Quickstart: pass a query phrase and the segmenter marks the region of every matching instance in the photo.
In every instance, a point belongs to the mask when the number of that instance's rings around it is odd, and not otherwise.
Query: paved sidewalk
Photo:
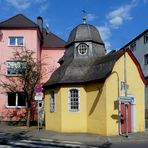
[[[148,139],[148,131],[140,133],[135,133],[131,134],[130,133],[128,138],[121,136],[102,136],[93,134],[71,133],[61,133],[50,131],[49,131],[42,129],[39,132],[36,127],[26,128],[28,127],[15,126],[11,126],[1,125],[0,123],[0,134],[3,134],[7,138],[11,137],[10,138],[14,137],[15,138],[22,138],[34,139],[52,141],[61,142],[78,143],[88,145],[101,145],[105,143],[117,143],[126,142],[143,141],[147,141]]]

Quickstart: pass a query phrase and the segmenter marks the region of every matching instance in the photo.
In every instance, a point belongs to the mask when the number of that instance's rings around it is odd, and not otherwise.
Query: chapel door
[[[125,134],[126,132],[126,104],[122,103],[121,104],[121,118],[120,116],[121,122],[121,130],[122,134]],[[131,133],[131,104],[128,104],[128,133]]]

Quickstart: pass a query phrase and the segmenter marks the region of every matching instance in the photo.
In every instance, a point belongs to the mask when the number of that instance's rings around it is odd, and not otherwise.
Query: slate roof
[[[11,19],[7,19],[7,20],[0,23],[0,28],[7,29],[12,28],[10,29],[14,28],[12,29],[19,28],[38,28],[38,25],[32,21],[22,14],[19,14],[15,16],[10,18]]]
[[[44,88],[53,86],[54,85],[61,84],[80,83],[88,82],[105,79],[111,72],[115,63],[124,53],[124,51],[123,50],[119,50],[121,51],[114,52],[101,57],[93,58],[89,59],[78,60],[80,59],[75,60],[71,57],[65,59],[64,63],[53,73],[48,81],[44,84]]]
[[[40,30],[38,24],[35,23],[22,14],[17,14],[19,15],[16,15],[2,22],[0,22],[0,28],[5,29],[21,29],[32,28],[36,28]],[[64,48],[66,43],[64,43],[66,42],[54,34],[50,32],[51,33],[47,33],[46,29],[43,29],[43,39],[44,37],[42,47],[44,48],[53,47]]]
[[[88,24],[81,24],[79,25],[72,30],[71,32],[66,46],[68,46],[73,43],[76,42],[89,41],[104,45],[103,41],[102,40],[98,30],[97,29],[97,28],[92,25]]]
[[[43,28],[43,37],[44,39],[42,47],[43,48],[53,47],[64,48],[66,44],[66,42],[51,32],[48,33],[45,28],[44,30]]]

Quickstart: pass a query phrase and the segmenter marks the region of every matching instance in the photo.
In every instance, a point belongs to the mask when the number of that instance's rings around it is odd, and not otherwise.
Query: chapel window
[[[69,99],[68,103],[69,111],[72,112],[78,112],[80,109],[80,93],[79,89],[70,89],[69,92]]]

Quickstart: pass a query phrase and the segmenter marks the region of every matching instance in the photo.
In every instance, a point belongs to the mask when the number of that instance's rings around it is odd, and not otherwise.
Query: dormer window
[[[88,45],[84,43],[82,43],[78,45],[77,50],[78,48],[78,52],[80,55],[84,55],[87,54],[88,50]]]

